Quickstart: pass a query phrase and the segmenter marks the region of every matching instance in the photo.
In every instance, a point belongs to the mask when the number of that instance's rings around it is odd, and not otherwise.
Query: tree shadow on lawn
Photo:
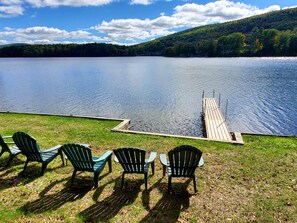
[[[186,190],[188,186],[191,181],[191,178],[184,183],[173,183],[172,195],[168,193],[168,183],[161,183],[161,178],[157,183],[152,186],[148,191],[143,193],[142,200],[144,206],[149,212],[143,219],[139,221],[140,223],[163,222],[177,222],[179,218],[181,211],[188,209],[190,201],[191,194]],[[154,188],[158,188],[163,195],[161,199],[157,203],[157,204],[150,208],[149,202],[150,198],[150,193]]]
[[[134,202],[140,192],[140,188],[143,183],[143,180],[133,180],[125,179],[125,187],[126,188],[122,189],[115,184],[115,189],[113,193],[108,197],[101,201],[96,203],[83,211],[79,214],[84,220],[86,222],[109,222],[111,218],[117,215],[123,207],[130,204]],[[117,178],[116,182],[120,182],[120,178]],[[98,198],[98,196],[95,197]]]

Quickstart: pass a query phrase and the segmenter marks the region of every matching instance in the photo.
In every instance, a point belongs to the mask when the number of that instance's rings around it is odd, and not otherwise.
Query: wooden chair
[[[12,136],[1,136],[1,133],[0,135],[0,145],[2,148],[1,152],[0,153],[0,157],[4,152],[8,152],[9,154],[8,160],[7,161],[5,165],[5,167],[9,166],[10,163],[15,156],[21,153],[21,152],[17,146],[14,145],[15,143],[13,142],[8,142],[4,140],[11,138],[12,140]],[[9,144],[12,144],[15,146],[9,147]]]
[[[60,155],[64,166],[64,161],[62,152],[60,149],[61,145],[58,145],[47,150],[41,150],[35,138],[23,132],[17,132],[13,134],[13,139],[18,148],[21,150],[22,154],[26,156],[27,158],[23,171],[25,171],[27,165],[30,161],[34,161],[42,163],[41,175],[44,175],[45,170],[47,166],[56,156]]]
[[[94,187],[97,189],[98,185],[99,176],[104,167],[107,161],[108,162],[109,168],[109,172],[113,171],[112,170],[112,168],[111,161],[112,151],[107,151],[100,157],[96,157],[92,156],[91,149],[86,146],[82,144],[66,144],[61,147],[61,149],[65,154],[74,167],[74,171],[72,175],[71,181],[71,185],[72,185],[77,171],[83,171],[94,172]]]
[[[141,149],[135,148],[120,148],[114,150],[115,157],[115,161],[120,163],[124,170],[122,174],[121,188],[123,188],[125,174],[130,174],[134,173],[139,174],[144,174],[145,185],[145,189],[147,190],[147,186],[148,170],[150,163],[152,170],[152,174],[154,174],[154,161],[157,155],[157,153],[155,152],[151,152],[148,160],[145,159],[146,155],[146,151]]]
[[[172,177],[188,177],[193,179],[195,193],[197,193],[195,175],[195,171],[198,166],[203,166],[204,162],[202,156],[202,152],[198,149],[192,146],[187,145],[184,145],[177,147],[172,150],[168,152],[169,161],[167,161],[166,154],[161,154],[160,156],[160,160],[163,166],[163,176],[165,176],[166,168],[168,168],[168,192],[170,193],[171,189],[172,179]]]

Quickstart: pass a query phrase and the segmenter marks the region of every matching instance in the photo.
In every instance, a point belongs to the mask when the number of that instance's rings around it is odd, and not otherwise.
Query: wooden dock
[[[221,141],[232,141],[232,137],[227,125],[225,119],[222,114],[221,110],[215,98],[203,98],[202,103],[203,114],[206,133],[206,137],[209,139]]]

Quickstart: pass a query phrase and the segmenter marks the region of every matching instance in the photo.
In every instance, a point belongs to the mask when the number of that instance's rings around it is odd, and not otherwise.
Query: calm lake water
[[[131,119],[132,129],[136,130],[187,135],[201,136],[201,100],[203,89],[210,98],[214,88],[221,96],[224,113],[226,99],[229,99],[227,121],[231,130],[243,132],[285,135],[297,135],[297,58],[174,58],[152,57],[123,57],[121,58],[24,58],[0,59],[0,111],[9,111],[84,115]]]

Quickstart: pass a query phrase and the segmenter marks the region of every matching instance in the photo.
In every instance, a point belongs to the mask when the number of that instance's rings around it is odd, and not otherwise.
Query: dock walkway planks
[[[216,98],[203,98],[203,105],[202,103],[203,108],[203,112],[207,138],[217,140],[228,141],[232,141],[232,138],[229,130],[224,118],[218,105],[215,99]]]

